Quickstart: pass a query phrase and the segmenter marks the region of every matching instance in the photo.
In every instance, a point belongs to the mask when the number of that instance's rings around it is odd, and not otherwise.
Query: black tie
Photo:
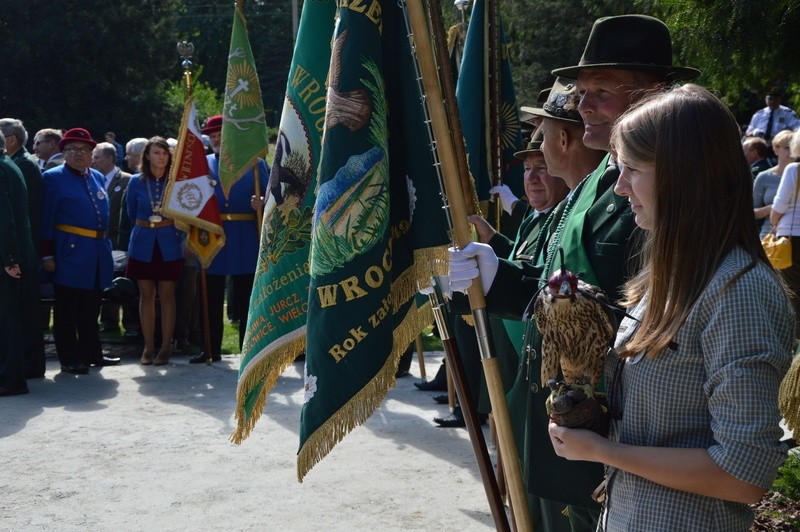
[[[770,111],[766,128],[765,135],[765,140],[769,141],[772,137],[773,120],[774,116],[774,110],[770,108]]]

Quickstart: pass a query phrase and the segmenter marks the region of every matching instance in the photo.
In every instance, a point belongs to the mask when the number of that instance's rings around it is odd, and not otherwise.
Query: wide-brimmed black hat
[[[527,109],[531,114],[535,116],[554,119],[576,124],[583,125],[583,120],[578,110],[578,106],[580,102],[580,96],[577,90],[574,80],[558,77],[549,92],[548,98],[540,107]]]
[[[664,81],[690,80],[700,75],[700,71],[693,68],[672,66],[672,42],[669,30],[663,22],[655,18],[643,15],[623,15],[619,16],[599,18],[595,21],[582,56],[578,65],[554,69],[551,74],[577,79],[579,71],[587,69],[619,69],[651,72],[663,75]]]

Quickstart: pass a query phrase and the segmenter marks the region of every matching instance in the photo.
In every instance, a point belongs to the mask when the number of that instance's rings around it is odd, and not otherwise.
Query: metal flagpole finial
[[[192,88],[192,68],[193,64],[191,60],[194,52],[194,47],[193,43],[186,41],[179,41],[177,44],[177,51],[182,60],[181,65],[184,71],[184,77],[185,79],[187,96],[191,94]]]

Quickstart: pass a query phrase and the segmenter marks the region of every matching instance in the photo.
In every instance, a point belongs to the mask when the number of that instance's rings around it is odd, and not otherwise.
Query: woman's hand
[[[592,431],[585,429],[578,429],[562,427],[553,422],[550,422],[548,429],[552,445],[557,455],[568,460],[581,460],[601,462],[602,460],[599,454],[600,449],[605,445],[610,444],[609,440]]]
[[[771,212],[771,204],[765,206],[754,208],[754,212],[756,219],[763,219],[769,216]]]

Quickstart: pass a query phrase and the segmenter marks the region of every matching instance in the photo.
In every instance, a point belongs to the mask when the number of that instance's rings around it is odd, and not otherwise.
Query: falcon
[[[545,287],[539,292],[534,304],[534,313],[537,326],[543,336],[541,351],[541,384],[546,385],[550,379],[557,378],[560,369],[567,384],[589,385],[595,390],[603,372],[605,355],[615,334],[614,318],[606,296],[600,288],[581,281],[574,273],[563,267],[550,276]]]
[[[601,404],[602,397],[598,398],[596,391],[604,370],[605,356],[615,335],[616,320],[606,295],[600,288],[582,281],[573,273],[563,267],[551,275],[542,290],[534,297],[533,308],[536,324],[542,334],[541,357],[541,383],[550,387],[551,393],[546,402],[547,413],[557,424],[563,426],[589,428],[603,435],[607,429],[605,409]],[[563,376],[563,381],[557,380],[560,372]]]

